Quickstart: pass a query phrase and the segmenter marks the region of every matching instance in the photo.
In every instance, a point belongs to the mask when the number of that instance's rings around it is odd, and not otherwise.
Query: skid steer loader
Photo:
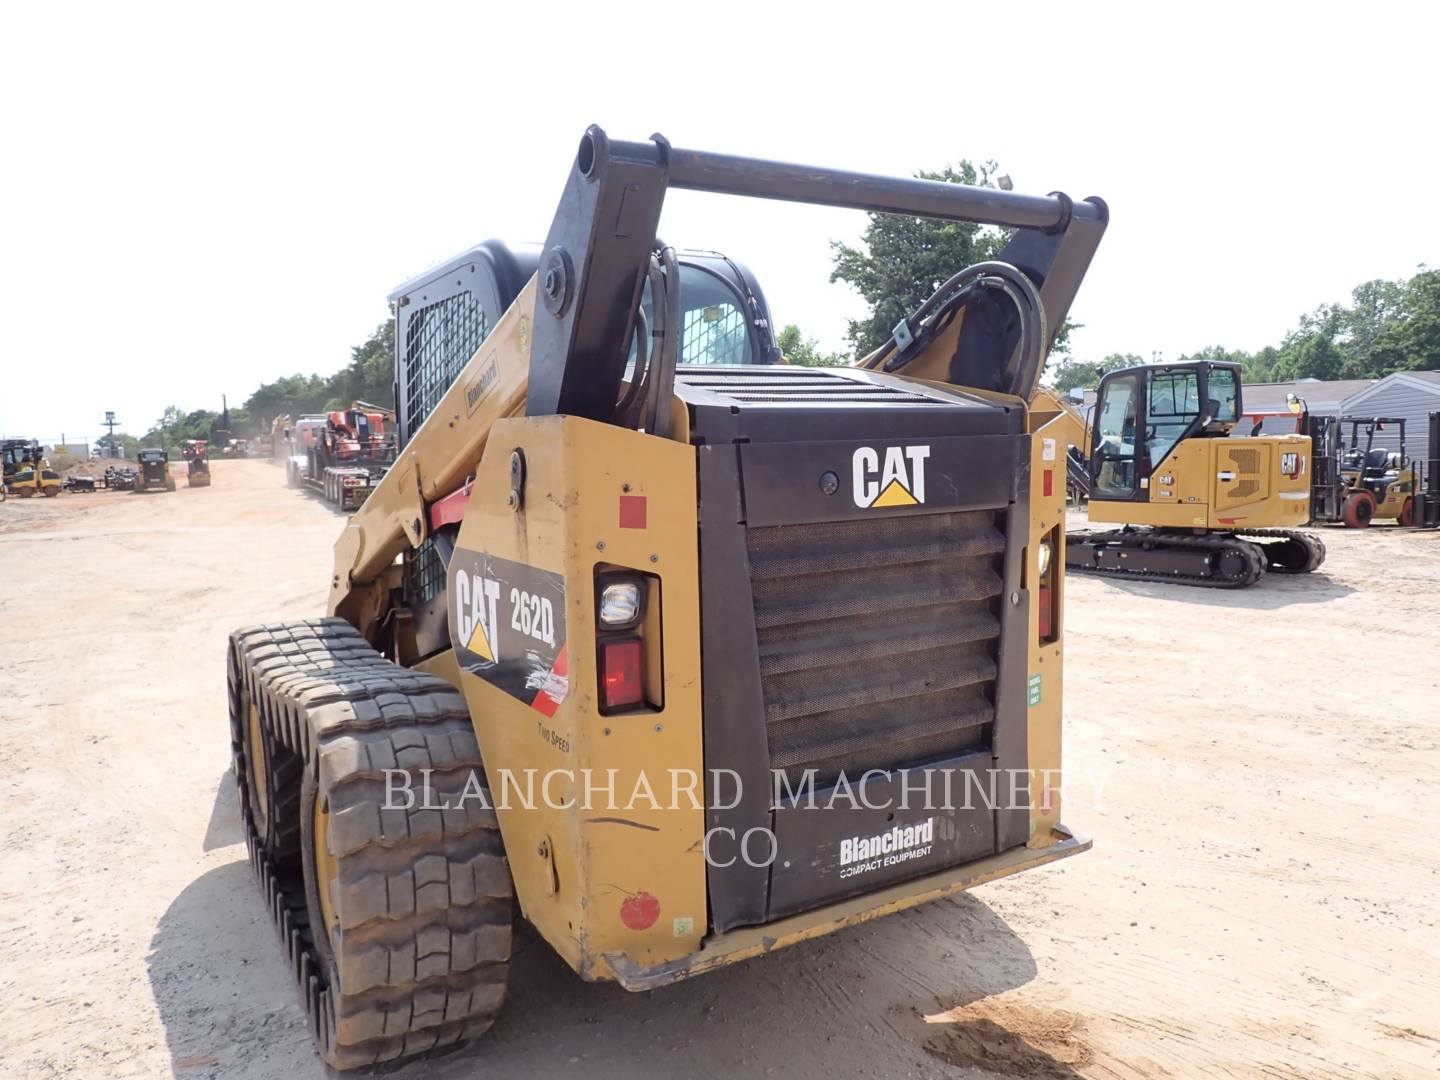
[[[1065,464],[1047,420],[1027,408],[1048,350],[1106,228],[1105,204],[768,162],[609,138],[594,126],[584,134],[546,242],[531,271],[502,244],[483,244],[395,293],[399,458],[337,539],[327,617],[235,630],[228,652],[230,736],[250,859],[289,956],[321,1055],[334,1068],[358,1067],[451,1047],[489,1029],[504,999],[513,920],[522,915],[581,977],[645,991],[1078,853],[1090,846],[1060,823],[1060,769]],[[694,282],[655,231],[668,187],[997,225],[1013,231],[998,260],[957,271],[866,368],[806,369],[776,364],[762,298],[736,263]]]
[[[174,492],[177,485],[170,468],[168,451],[163,448],[145,448],[137,451],[137,471],[132,493],[146,493],[154,491]]]

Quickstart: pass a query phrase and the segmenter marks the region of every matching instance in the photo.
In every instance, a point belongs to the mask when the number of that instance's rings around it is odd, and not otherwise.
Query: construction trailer
[[[397,449],[393,430],[394,412],[384,407],[357,401],[345,409],[303,416],[293,429],[298,445],[287,463],[287,479],[292,486],[309,488],[321,494],[325,501],[345,511],[357,509],[384,477],[394,461]]]
[[[244,831],[266,904],[282,934],[321,1055],[333,1067],[364,1067],[451,1046],[485,1032],[503,1005],[514,920],[523,916],[580,976],[646,991],[1066,857],[1089,847],[1062,825],[1059,782],[1063,649],[1064,480],[1051,421],[1028,408],[1046,356],[1108,223],[1104,203],[790,165],[610,139],[596,127],[585,132],[536,270],[501,290],[478,263],[471,289],[439,296],[419,287],[397,306],[396,367],[405,467],[390,469],[337,539],[328,617],[236,630],[229,651],[230,735]],[[723,334],[726,302],[688,300],[678,254],[654,235],[668,187],[1002,226],[1012,232],[995,260],[956,271],[866,367],[822,370],[771,364],[679,364],[687,339],[708,356],[748,337],[759,305],[731,289],[739,320]],[[504,803],[494,794],[526,772],[609,778],[616,791],[686,773],[734,778],[722,792],[703,781],[695,799],[599,808],[569,797]],[[383,807],[385,768],[399,771],[449,808]],[[997,801],[962,796],[999,775],[1018,783]],[[866,805],[834,793],[870,775]],[[474,785],[493,800],[452,801]]]

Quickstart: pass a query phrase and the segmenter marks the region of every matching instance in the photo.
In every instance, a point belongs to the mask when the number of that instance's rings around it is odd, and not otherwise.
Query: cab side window
[[[1097,491],[1103,496],[1124,498],[1133,495],[1136,489],[1136,427],[1138,396],[1137,377],[1132,375],[1113,379],[1105,383],[1097,412],[1096,446],[1092,457]]]
[[[1211,369],[1208,379],[1208,394],[1211,405],[1211,421],[1232,422],[1238,421],[1238,392],[1235,372],[1227,369]]]
[[[686,264],[680,266],[681,303],[679,365],[744,365],[760,362],[752,353],[748,321],[742,302],[729,285],[716,276],[696,266]],[[653,326],[653,307],[648,280],[641,298],[645,313]],[[629,358],[633,364],[635,349],[632,341]]]
[[[1146,446],[1151,466],[1157,468],[1200,414],[1199,385],[1198,372],[1191,370],[1158,373],[1152,377],[1147,408]],[[1232,392],[1230,407],[1233,420],[1234,400]]]

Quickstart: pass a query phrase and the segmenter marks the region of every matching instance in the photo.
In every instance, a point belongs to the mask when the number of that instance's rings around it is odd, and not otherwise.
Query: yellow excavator
[[[1069,533],[1066,551],[1067,569],[1113,577],[1235,589],[1257,583],[1265,573],[1308,573],[1322,565],[1326,550],[1319,538],[1298,529],[1311,520],[1311,438],[1296,433],[1238,436],[1233,434],[1244,413],[1240,366],[1212,361],[1138,366],[1109,372],[1101,380],[1092,417],[1088,423],[1055,394],[1041,390],[1033,407],[1055,413],[1083,465],[1070,461],[1071,475],[1088,500],[1089,522],[1120,525],[1119,529]]]
[[[362,1067],[450,1047],[483,1033],[500,1014],[517,914],[582,977],[646,991],[1075,854],[1089,847],[1060,820],[1064,485],[1045,449],[1058,439],[1028,407],[1048,349],[1107,226],[1103,202],[859,174],[610,139],[594,126],[584,134],[543,250],[526,254],[489,241],[395,291],[399,458],[344,527],[336,545],[327,617],[235,630],[228,649],[230,735],[243,822],[256,876],[285,943],[320,1052],[333,1068]],[[863,368],[815,369],[777,364],[764,300],[747,271],[722,255],[690,259],[655,237],[665,192],[671,187],[995,225],[1011,231],[997,260],[956,272]]]

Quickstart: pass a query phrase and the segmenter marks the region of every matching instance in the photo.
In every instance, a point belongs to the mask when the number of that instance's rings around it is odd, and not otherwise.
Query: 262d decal
[[[470,550],[456,548],[449,567],[450,632],[460,666],[549,716],[568,694],[564,612],[564,581],[558,574]]]

